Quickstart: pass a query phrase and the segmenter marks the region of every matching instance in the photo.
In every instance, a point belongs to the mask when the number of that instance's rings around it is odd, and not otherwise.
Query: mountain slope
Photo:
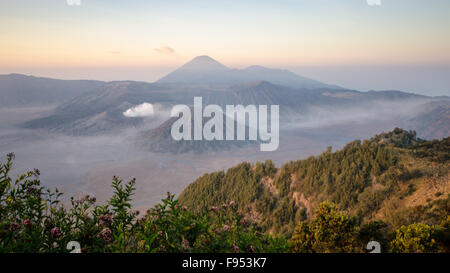
[[[342,209],[357,217],[362,222],[381,220],[394,227],[409,223],[418,217],[423,217],[424,221],[433,224],[441,220],[442,208],[434,214],[430,214],[436,204],[447,198],[450,193],[450,137],[434,143],[416,139],[415,133],[397,129],[389,133],[380,135],[363,142],[358,140],[347,144],[341,151],[331,152],[331,148],[319,156],[287,163],[276,169],[271,161],[254,165],[245,162],[228,170],[204,175],[187,187],[179,197],[181,203],[191,208],[198,209],[221,205],[230,201],[236,201],[238,208],[246,214],[248,218],[260,223],[264,230],[291,234],[297,222],[310,218],[315,208],[324,200],[334,202]],[[422,206],[423,210],[416,212],[417,206]],[[448,214],[450,207],[444,208],[444,213]]]
[[[194,96],[199,96],[203,98],[203,104],[217,104],[223,106],[227,104],[282,105],[281,113],[292,111],[308,104],[315,104],[339,100],[334,98],[329,98],[302,90],[297,90],[265,82],[235,85],[228,87],[224,90],[219,90],[208,88],[200,89],[183,86],[172,86],[168,87],[163,85],[137,82],[112,82],[105,84],[93,91],[77,97],[57,107],[54,113],[47,117],[31,120],[24,125],[28,128],[38,128],[58,131],[70,134],[90,134],[103,133],[118,127],[132,126],[140,123],[143,119],[123,117],[122,113],[131,107],[145,102],[162,104],[167,106],[181,104],[192,105]]]
[[[142,118],[128,118],[123,115],[123,112],[136,105],[146,102],[152,103],[156,101],[163,103],[168,100],[169,96],[162,90],[152,84],[136,82],[111,82],[101,86],[94,91],[88,93],[77,97],[57,107],[54,113],[49,116],[28,121],[23,125],[27,128],[52,130],[75,135],[89,135],[107,132],[115,129],[133,126],[142,122]]]
[[[256,141],[243,140],[241,141],[222,141],[214,140],[210,141],[206,140],[185,140],[175,141],[171,135],[171,128],[173,124],[178,118],[172,117],[156,128],[143,132],[137,142],[138,145],[150,151],[160,153],[171,153],[176,154],[194,152],[192,153],[199,154],[209,152],[224,151],[234,149],[244,146],[259,143]],[[226,132],[226,115],[223,115],[223,131],[224,137]],[[191,139],[193,139],[193,116],[191,116]],[[248,134],[248,127],[246,127],[246,134]],[[204,123],[207,121],[204,118]],[[235,133],[235,140],[236,138],[236,131]]]
[[[444,100],[434,101],[424,104],[424,111],[411,119],[409,127],[413,128],[419,132],[419,136],[426,139],[438,138],[442,138],[446,137],[450,135],[450,100]]]
[[[69,100],[84,93],[87,93],[95,89],[104,84],[105,82],[88,80],[61,80],[22,75],[20,74],[10,74],[8,75],[0,75],[0,107],[28,106],[33,105],[45,105],[59,103]]]

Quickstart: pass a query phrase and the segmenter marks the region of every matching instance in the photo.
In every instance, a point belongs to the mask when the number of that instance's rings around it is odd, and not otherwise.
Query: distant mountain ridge
[[[104,84],[106,82],[91,80],[62,80],[47,78],[30,76],[19,74],[9,74],[7,75],[0,75],[0,107],[28,106],[31,105],[43,105],[59,103],[69,100],[80,95],[96,89]]]
[[[287,70],[273,69],[255,65],[244,69],[231,69],[220,63],[208,56],[199,56],[157,81],[157,83],[189,83],[230,84],[235,84],[251,82],[266,81],[276,84],[282,85],[293,88],[306,88],[310,89],[321,88],[330,88],[341,89],[341,87],[325,84],[321,82],[297,75]]]

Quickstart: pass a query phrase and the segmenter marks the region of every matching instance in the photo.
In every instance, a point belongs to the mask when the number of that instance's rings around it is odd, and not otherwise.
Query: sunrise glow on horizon
[[[448,34],[450,1],[442,0],[431,1],[415,0],[383,0],[379,6],[371,6],[364,0],[328,1],[324,0],[240,1],[205,0],[187,1],[178,0],[160,1],[81,0],[80,5],[68,5],[66,0],[15,1],[0,0],[0,41],[0,73],[31,73],[41,75],[60,76],[59,72],[64,71],[65,78],[87,77],[85,71],[90,71],[88,77],[98,79],[109,79],[115,77],[95,72],[104,69],[113,69],[139,75],[138,69],[146,69],[150,81],[199,55],[208,55],[231,67],[243,67],[255,64],[282,68],[300,66],[332,67],[341,66],[404,66],[409,67],[432,66],[450,67],[450,38]],[[135,80],[144,78],[136,75]]]

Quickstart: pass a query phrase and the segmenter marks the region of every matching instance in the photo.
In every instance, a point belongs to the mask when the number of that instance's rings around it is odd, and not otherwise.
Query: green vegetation
[[[82,252],[239,252],[366,252],[367,242],[374,240],[380,242],[383,252],[448,252],[450,244],[450,195],[448,191],[448,139],[429,142],[416,139],[414,133],[397,129],[392,132],[379,135],[370,140],[351,142],[340,151],[332,152],[330,148],[321,155],[287,163],[277,169],[271,160],[253,165],[245,162],[227,170],[204,175],[187,187],[177,201],[172,194],[142,215],[131,207],[135,179],[126,183],[114,176],[112,181],[113,195],[104,205],[97,205],[95,197],[86,196],[78,200],[71,198],[69,204],[60,201],[62,193],[40,186],[39,170],[27,172],[14,180],[10,176],[14,155],[9,153],[6,163],[0,163],[0,252],[68,252],[67,245],[70,241],[79,241]]]
[[[324,202],[323,201],[316,210],[316,214],[310,223],[304,222],[300,222],[295,229],[292,239],[293,244],[291,250],[293,252],[314,252],[318,253],[333,252],[353,252],[358,251],[357,238],[357,230],[356,219],[338,211],[335,205]]]
[[[363,252],[366,244],[370,241],[376,241],[380,243],[383,252],[406,253],[413,253],[448,252],[448,244],[449,232],[447,220],[442,222],[440,226],[432,226],[422,223],[414,223],[407,226],[402,226],[398,229],[390,231],[385,223],[381,221],[372,222],[363,226],[358,226],[357,219],[345,213],[339,212],[334,204],[323,202],[316,209],[314,218],[308,223],[303,221],[298,224],[291,239],[290,252],[303,253],[334,253]]]
[[[428,158],[435,161],[444,163],[450,161],[450,137],[446,137],[441,141],[436,140],[430,141],[423,141],[412,147],[413,152],[415,156],[423,158]]]
[[[399,229],[395,231],[396,235],[395,239],[391,243],[391,247],[393,252],[407,253],[426,252],[435,252],[439,249],[436,240],[437,228],[428,226],[428,225],[420,223],[416,223],[408,226],[403,226]]]
[[[389,132],[382,133],[372,138],[371,141],[375,142],[379,144],[387,145],[391,145],[397,147],[403,148],[410,147],[420,142],[424,141],[420,139],[417,139],[416,135],[417,135],[415,131],[407,131],[400,128],[395,128],[393,131]]]
[[[397,128],[391,132],[380,134],[369,140],[361,141],[357,140],[348,144],[341,150],[334,152],[329,148],[321,155],[301,160],[288,162],[277,169],[271,161],[255,164],[243,163],[224,172],[218,172],[204,175],[186,188],[179,198],[180,202],[190,208],[200,209],[220,203],[230,199],[243,200],[239,209],[245,214],[256,221],[264,231],[274,234],[281,234],[289,238],[293,236],[308,236],[312,229],[314,212],[322,202],[327,201],[335,204],[337,210],[343,211],[355,219],[355,226],[367,243],[370,236],[383,243],[384,249],[390,248],[388,243],[394,236],[396,229],[416,223],[423,223],[430,226],[439,226],[450,210],[448,190],[449,178],[449,138],[441,140],[427,141],[417,139],[415,132]],[[320,251],[320,247],[310,245],[306,249],[311,252]],[[376,228],[383,231],[383,236],[377,233]],[[447,245],[448,240],[441,243],[442,248]],[[329,251],[339,251],[339,248],[329,248]],[[440,189],[434,194],[430,194],[435,188]]]
[[[179,205],[170,193],[162,202],[139,217],[139,211],[133,211],[131,204],[135,180],[125,183],[117,177],[113,177],[114,194],[105,205],[95,205],[96,197],[86,196],[79,200],[72,199],[67,209],[60,201],[61,192],[53,192],[40,185],[39,170],[25,173],[14,180],[8,175],[12,166],[13,154],[9,154],[7,162],[0,165],[0,252],[68,252],[66,246],[71,241],[79,242],[83,252],[249,252],[284,252],[287,248],[287,240],[283,238],[261,233],[256,225],[245,218],[236,210],[235,201],[200,212],[194,213]]]

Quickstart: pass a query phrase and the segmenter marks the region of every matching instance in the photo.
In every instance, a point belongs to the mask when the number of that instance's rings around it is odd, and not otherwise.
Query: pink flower
[[[15,158],[15,154],[12,152],[11,152],[7,154],[7,158],[10,160],[13,160]]]
[[[15,231],[19,229],[19,224],[17,222],[13,222],[10,227],[11,231]]]
[[[224,233],[225,232],[229,232],[230,230],[230,226],[228,225],[224,225],[223,228]]]
[[[252,246],[251,244],[248,248],[251,253],[254,253],[255,252],[253,244]]]
[[[98,219],[99,223],[100,228],[101,227],[104,227],[109,225],[111,224],[113,220],[111,215],[109,214],[102,214],[104,215],[100,215]]]
[[[33,228],[32,227],[32,223],[31,220],[27,219],[23,221],[24,228],[25,227],[29,229]]]
[[[214,213],[218,213],[218,208],[214,206],[212,206],[210,210],[214,212]]]
[[[235,205],[235,201],[230,201],[229,204],[230,207],[234,207]]]
[[[90,197],[90,195],[85,195],[84,197],[80,199],[80,202],[83,203],[88,201],[91,200]]]
[[[239,251],[239,247],[236,245],[234,244],[232,245],[234,253],[238,253]]]
[[[105,242],[109,242],[111,239],[112,232],[111,231],[109,228],[104,228],[98,235],[97,233],[97,238],[102,238]]]
[[[51,229],[51,235],[53,239],[60,237],[62,234],[58,227],[55,227]]]
[[[182,240],[181,244],[183,249],[188,249],[190,246],[190,244],[188,240],[184,239],[185,240]]]

